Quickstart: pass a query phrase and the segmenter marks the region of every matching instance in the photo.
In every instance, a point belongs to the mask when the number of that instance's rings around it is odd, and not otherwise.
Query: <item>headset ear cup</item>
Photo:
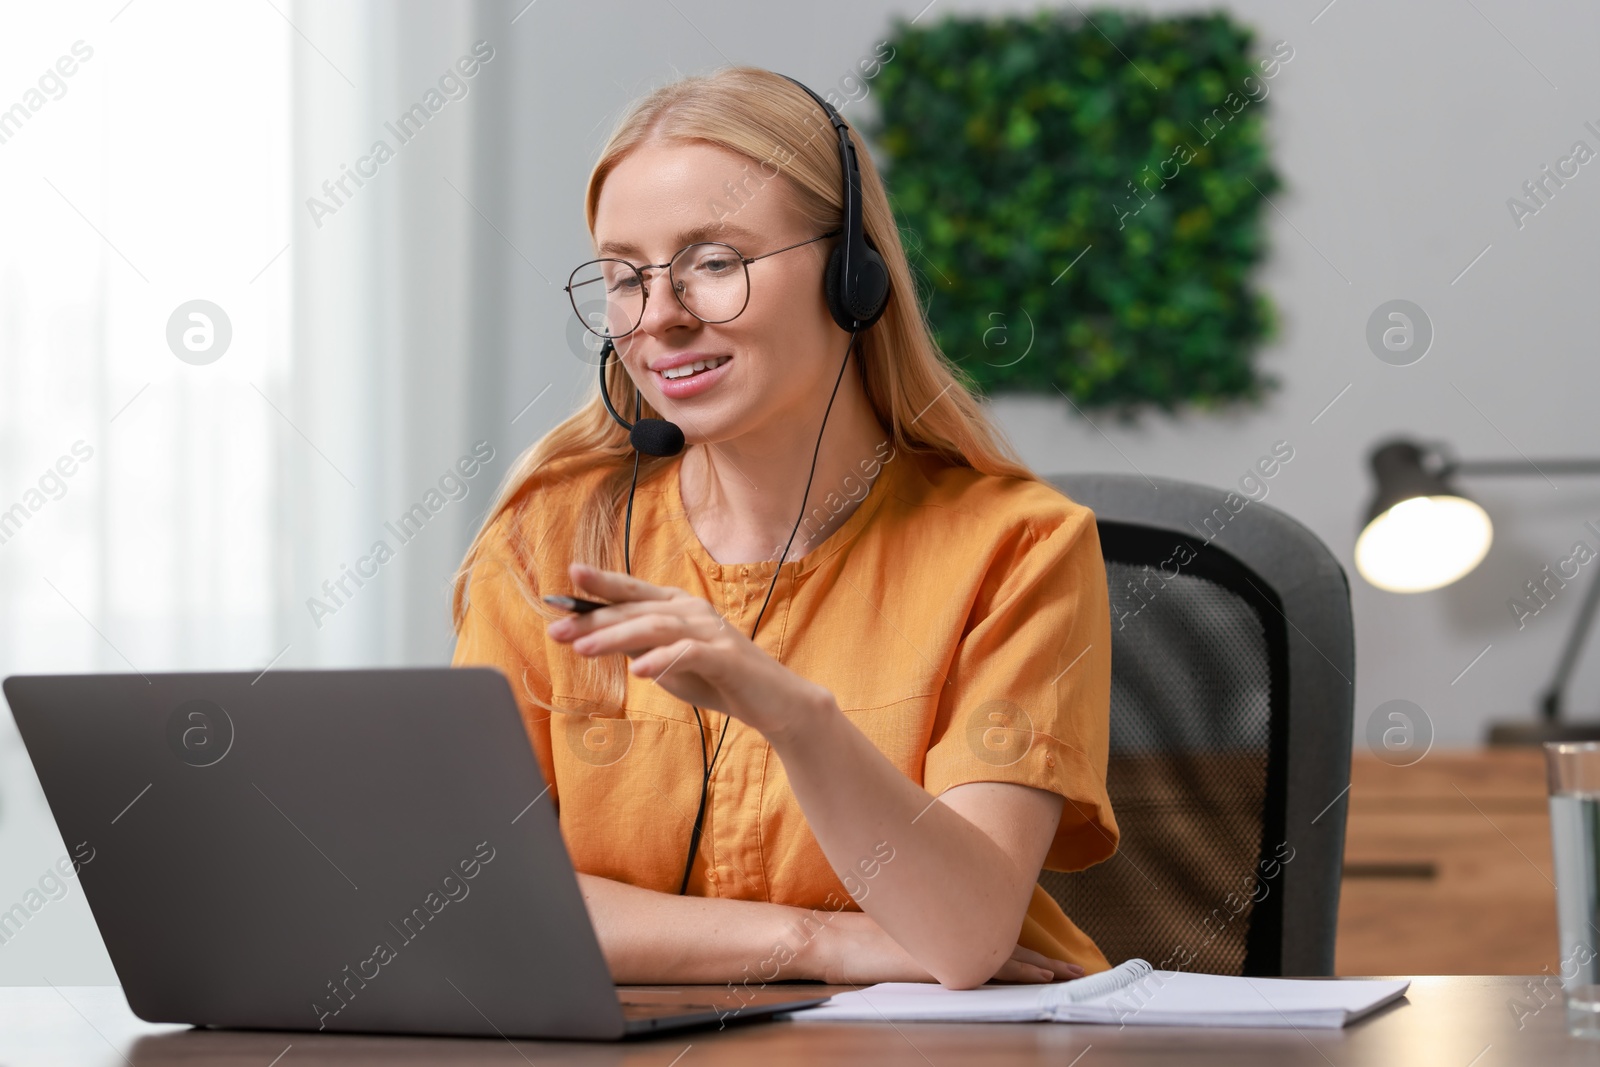
[[[875,323],[886,308],[889,288],[886,265],[877,251],[869,245],[865,260],[857,274],[865,294],[882,293],[875,305],[864,309],[869,313],[858,319],[848,306],[844,272],[845,244],[841,241],[830,256],[825,275],[825,297],[832,317],[844,330],[863,330]]]

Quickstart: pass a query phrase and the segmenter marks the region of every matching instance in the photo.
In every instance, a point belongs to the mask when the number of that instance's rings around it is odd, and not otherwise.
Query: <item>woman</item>
[[[543,438],[512,469],[455,582],[456,664],[494,664],[511,678],[606,959],[617,982],[930,981],[965,989],[990,981],[1047,982],[1107,969],[1108,961],[1036,882],[1040,869],[1079,870],[1113,854],[1119,836],[1104,785],[1109,717],[1109,605],[1094,516],[1023,467],[930,337],[882,182],[857,141],[865,235],[887,265],[888,301],[868,329],[844,330],[824,295],[825,267],[847,219],[840,147],[816,100],[781,75],[742,66],[672,83],[637,102],[608,141],[589,180],[585,210],[599,261],[573,272],[571,291],[606,289],[595,313],[573,298],[589,329],[612,339],[617,359],[602,372],[616,409],[678,424],[688,445],[678,455],[640,455],[598,394]],[[569,616],[541,601],[565,593],[613,606]]]

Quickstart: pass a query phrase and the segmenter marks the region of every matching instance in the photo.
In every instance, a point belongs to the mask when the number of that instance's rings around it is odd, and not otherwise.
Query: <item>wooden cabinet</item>
[[[1434,750],[1413,766],[1391,767],[1370,754],[1358,753],[1353,761],[1336,952],[1337,975],[1532,974],[1558,970],[1556,916],[1544,757],[1539,749]]]

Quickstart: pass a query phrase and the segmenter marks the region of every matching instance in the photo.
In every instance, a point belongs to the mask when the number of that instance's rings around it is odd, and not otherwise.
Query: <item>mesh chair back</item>
[[[1348,585],[1338,561],[1310,531],[1270,506],[1219,490],[1173,480],[1113,475],[1066,475],[1051,480],[1069,497],[1095,510],[1111,600],[1112,638],[1111,736],[1107,786],[1122,835],[1117,857],[1081,873],[1042,872],[1040,882],[1114,963],[1136,955],[1163,969],[1249,975],[1331,975],[1351,742],[1354,649]]]

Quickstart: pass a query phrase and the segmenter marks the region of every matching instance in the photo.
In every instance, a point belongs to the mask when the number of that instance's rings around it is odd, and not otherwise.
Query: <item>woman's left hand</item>
[[[675,587],[658,586],[624,574],[573,562],[568,571],[576,591],[606,601],[609,606],[558,620],[549,626],[548,635],[584,655],[624,654],[632,660],[628,668],[635,677],[649,678],[691,705],[727,714],[749,724],[771,740],[803,726],[833,701],[829,691],[783,666],[717,613],[709,601]]]

